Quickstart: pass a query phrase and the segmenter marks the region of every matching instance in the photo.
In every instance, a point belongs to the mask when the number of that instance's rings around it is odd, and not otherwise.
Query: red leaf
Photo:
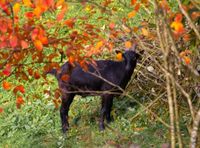
[[[67,10],[67,8],[68,7],[64,6],[61,11],[57,16],[57,21],[61,21],[64,17],[65,14]]]
[[[31,36],[32,40],[36,40],[37,37],[39,33],[39,29],[37,28],[36,28],[32,31]]]
[[[134,10],[135,10],[137,13],[140,8],[140,3],[139,3],[135,6]]]
[[[74,24],[75,24],[74,19],[69,19],[65,21],[64,24],[66,24],[69,28],[73,28]]]
[[[3,33],[6,33],[8,28],[7,24],[6,23],[5,24],[3,20],[3,23],[1,20],[0,25],[1,23],[0,27],[0,31]]]
[[[36,73],[35,71],[34,76],[35,79],[39,79],[40,77],[40,75],[37,71]]]
[[[25,15],[27,18],[32,19],[34,17],[34,13],[32,12],[26,12]]]
[[[29,46],[28,42],[27,42],[23,40],[21,40],[21,45],[22,49],[25,49],[29,47]]]
[[[182,14],[180,13],[178,13],[175,18],[174,21],[177,22],[181,22],[182,20]]]
[[[54,0],[45,0],[45,3],[47,7],[50,7],[54,5]]]
[[[0,4],[0,8],[8,15],[10,15],[10,9],[9,11],[10,5],[8,4],[9,3],[5,1],[1,1]]]
[[[25,92],[24,86],[23,85],[19,85],[15,87],[13,91],[15,94],[19,91],[24,94]]]
[[[12,48],[15,48],[17,46],[18,42],[18,40],[16,36],[12,35],[10,38],[10,44]]]
[[[2,112],[4,111],[2,107],[0,107],[0,113],[4,113]]]
[[[20,106],[25,103],[22,97],[20,96],[21,97],[17,97],[16,101],[16,105],[18,109],[22,107]]]
[[[4,68],[3,73],[5,76],[9,76],[11,73],[11,65],[9,64],[7,64],[5,70]]]
[[[109,27],[111,30],[115,28],[115,23],[111,23],[110,22]]]

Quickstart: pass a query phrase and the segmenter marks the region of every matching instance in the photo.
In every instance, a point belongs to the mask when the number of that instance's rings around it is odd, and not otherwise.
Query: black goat
[[[121,93],[121,89],[125,89],[126,86],[131,77],[135,67],[136,67],[137,59],[139,58],[139,54],[134,51],[135,46],[128,50],[123,54],[123,60],[119,62],[110,60],[98,60],[95,65],[88,65],[88,71],[84,71],[78,63],[73,69],[71,65],[67,62],[61,67],[61,71],[59,73],[54,69],[47,73],[55,75],[58,81],[59,87],[61,91],[62,97],[62,102],[60,110],[60,114],[62,123],[62,129],[64,133],[68,130],[69,126],[68,119],[68,113],[70,105],[72,102],[75,95],[87,96],[88,95],[100,95],[102,98],[102,104],[99,125],[101,131],[105,128],[104,123],[104,118],[106,118],[107,122],[111,122],[111,118],[110,114],[113,102],[113,97]],[[62,80],[62,76],[69,73],[70,70],[70,78],[66,81]]]

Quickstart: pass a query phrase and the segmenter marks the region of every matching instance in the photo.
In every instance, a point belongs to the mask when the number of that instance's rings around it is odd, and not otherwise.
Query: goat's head
[[[124,50],[126,51],[122,54],[125,64],[126,62],[126,69],[134,68],[136,66],[137,60],[141,58],[140,54],[142,53],[138,54],[136,51],[136,44],[134,44],[131,48],[127,49]]]

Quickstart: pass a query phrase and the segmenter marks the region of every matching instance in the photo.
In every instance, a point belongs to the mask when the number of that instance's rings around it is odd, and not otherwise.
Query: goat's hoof
[[[67,125],[63,125],[62,128],[63,133],[65,133],[69,130],[69,126]]]
[[[105,125],[104,124],[100,124],[99,127],[99,128],[100,131],[104,131],[105,129]]]
[[[107,123],[109,124],[115,120],[111,117],[112,118],[106,118]]]

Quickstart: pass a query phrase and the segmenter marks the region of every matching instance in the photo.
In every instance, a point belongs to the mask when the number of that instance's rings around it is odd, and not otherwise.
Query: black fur
[[[123,60],[119,62],[110,60],[100,60],[96,61],[96,65],[88,65],[88,71],[84,71],[80,66],[81,65],[77,65],[73,68],[67,61],[61,68],[62,71],[58,72],[54,69],[47,73],[55,75],[58,81],[59,87],[61,91],[62,95],[62,102],[61,106],[60,113],[62,124],[62,129],[64,133],[68,130],[69,126],[68,119],[68,113],[70,105],[72,102],[75,95],[87,96],[88,95],[100,95],[102,98],[102,105],[100,118],[99,125],[101,131],[105,128],[104,123],[104,117],[109,123],[111,120],[110,114],[113,102],[113,97],[120,94],[121,92],[119,88],[125,89],[126,86],[131,77],[137,62],[139,55],[135,51],[129,50],[123,54]],[[61,79],[64,74],[70,74],[69,80],[65,81]]]

